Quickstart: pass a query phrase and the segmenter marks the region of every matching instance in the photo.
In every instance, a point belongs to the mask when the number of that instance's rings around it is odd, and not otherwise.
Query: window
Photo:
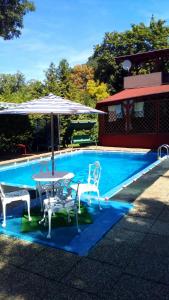
[[[123,117],[122,112],[121,104],[117,105],[114,105],[108,106],[108,121],[110,122],[114,122],[118,119],[122,118]]]
[[[134,105],[134,116],[138,118],[143,117],[144,117],[144,102],[135,102]]]

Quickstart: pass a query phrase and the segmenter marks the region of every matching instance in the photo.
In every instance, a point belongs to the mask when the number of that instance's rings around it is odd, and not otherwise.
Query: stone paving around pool
[[[32,299],[81,299],[117,299],[134,300],[141,299],[154,300],[169,299],[169,183],[169,158],[112,198],[117,199],[125,201],[134,201],[134,207],[129,214],[119,221],[93,249],[89,253],[87,257],[81,257],[64,251],[29,243],[2,235],[0,235],[0,299]]]

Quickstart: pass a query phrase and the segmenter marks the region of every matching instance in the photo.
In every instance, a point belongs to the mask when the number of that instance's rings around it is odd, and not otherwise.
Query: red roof
[[[140,88],[126,89],[107,98],[97,103],[97,106],[99,106],[105,103],[105,104],[117,101],[119,101],[136,98],[142,97],[150,95],[154,95],[158,94],[169,93],[169,85],[159,85],[161,86],[144,87]]]

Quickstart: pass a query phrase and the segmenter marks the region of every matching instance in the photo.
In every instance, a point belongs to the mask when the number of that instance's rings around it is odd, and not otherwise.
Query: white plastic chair
[[[42,198],[43,193],[45,193],[47,198],[48,198],[50,193],[52,189],[52,184],[50,183],[41,182],[37,182],[36,185],[36,190],[38,193],[41,205],[41,211],[43,211],[43,196]],[[39,173],[42,173],[49,172],[49,161],[45,161],[47,160],[40,162],[40,169]]]
[[[97,194],[98,201],[100,210],[102,209],[100,205],[100,201],[99,184],[101,172],[101,167],[99,161],[97,161],[92,164],[89,164],[89,170],[87,183],[83,183],[75,184],[71,185],[71,188],[76,191],[77,191],[78,203],[78,213],[81,213],[80,205],[82,193],[83,194],[87,192],[88,193],[93,192]],[[89,205],[91,202],[91,200],[89,200]]]
[[[52,214],[56,213],[65,209],[68,215],[68,222],[71,222],[70,213],[70,211],[74,210],[75,211],[76,223],[77,231],[80,232],[79,226],[78,223],[78,217],[76,199],[77,198],[73,199],[72,196],[72,190],[70,186],[70,180],[62,180],[58,182],[57,181],[57,186],[55,186],[55,193],[56,193],[54,197],[51,197],[44,199],[43,205],[44,203],[44,214],[43,219],[39,222],[40,224],[44,222],[44,224],[46,223],[47,219],[46,217],[48,216],[48,231],[47,238],[50,239],[51,237],[51,224]]]
[[[0,186],[0,198],[2,203],[3,219],[2,227],[6,227],[6,205],[12,202],[17,201],[25,201],[27,202],[28,216],[28,220],[30,221],[32,220],[30,214],[30,195],[28,191],[23,189],[18,190],[10,192],[4,192],[3,186],[1,184]]]

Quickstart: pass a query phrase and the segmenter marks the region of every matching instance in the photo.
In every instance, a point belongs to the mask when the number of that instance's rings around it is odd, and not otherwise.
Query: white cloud
[[[91,57],[92,53],[92,50],[86,49],[88,50],[76,51],[74,50],[72,54],[71,52],[68,58],[68,60],[71,66],[72,65],[86,63],[90,55]]]
[[[56,66],[59,64],[60,60],[64,58],[67,59],[68,62],[71,67],[72,67],[77,64],[81,64],[86,63],[88,58],[92,53],[92,51],[86,50],[78,51],[74,49],[67,48],[63,53],[63,51],[58,54],[60,55],[57,55],[57,60],[52,59],[48,57],[44,58],[43,63],[41,59],[36,63],[33,63],[31,66],[29,63],[22,68],[21,72],[25,74],[27,80],[33,79],[40,80],[44,80],[45,75],[45,71],[47,70],[49,66],[52,61],[54,62]]]

